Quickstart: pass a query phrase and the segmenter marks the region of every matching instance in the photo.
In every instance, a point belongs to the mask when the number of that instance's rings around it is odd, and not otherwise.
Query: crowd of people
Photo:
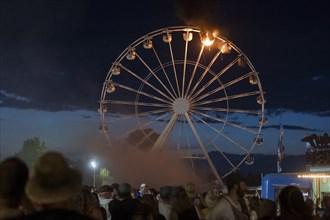
[[[163,185],[158,191],[144,183],[136,190],[128,183],[114,183],[96,188],[83,185],[81,173],[70,166],[63,155],[57,152],[46,152],[39,159],[30,173],[25,163],[17,157],[11,157],[4,160],[0,163],[0,220],[36,219],[45,220],[74,220],[78,219],[95,220],[268,220],[292,220],[305,220],[314,219],[326,220],[330,219],[330,197],[325,195],[320,205],[315,203],[310,199],[305,200],[299,188],[292,185],[283,188],[278,197],[278,203],[272,200],[260,198],[256,196],[246,197],[245,193],[247,186],[243,177],[238,173],[231,174],[224,180],[227,188],[226,193],[218,189],[210,189],[205,192],[198,192],[198,186],[191,182],[179,186]]]

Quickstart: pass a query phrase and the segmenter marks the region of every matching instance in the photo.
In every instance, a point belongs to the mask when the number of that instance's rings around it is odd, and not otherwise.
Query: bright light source
[[[202,44],[206,46],[210,46],[214,43],[215,39],[215,34],[211,34],[210,32],[204,32],[206,33],[201,33],[200,36],[201,36],[201,40]]]
[[[93,161],[92,160],[91,165],[94,169],[96,168],[96,164],[95,161]]]
[[[304,174],[302,175],[298,175],[298,178],[330,178],[330,174]]]

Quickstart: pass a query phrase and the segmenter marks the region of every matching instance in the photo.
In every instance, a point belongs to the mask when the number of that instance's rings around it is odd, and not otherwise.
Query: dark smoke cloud
[[[198,27],[209,30],[214,30],[215,26],[213,22],[215,21],[214,15],[214,11],[218,2],[218,0],[177,0],[175,6],[176,12],[178,17],[185,22],[185,24]]]

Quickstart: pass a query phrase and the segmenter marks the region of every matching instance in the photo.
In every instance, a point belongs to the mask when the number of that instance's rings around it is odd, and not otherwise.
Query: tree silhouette
[[[31,168],[32,168],[40,156],[45,152],[46,148],[45,142],[42,142],[39,137],[35,137],[25,140],[23,143],[22,149],[17,153],[14,155],[25,161],[28,167]]]

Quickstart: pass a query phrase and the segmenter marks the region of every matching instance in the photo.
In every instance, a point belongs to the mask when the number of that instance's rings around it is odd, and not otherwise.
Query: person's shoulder
[[[221,219],[231,219],[233,216],[233,212],[230,203],[226,198],[222,197],[221,198],[216,205],[208,214],[206,219],[208,220],[212,220],[219,219],[221,216]]]
[[[222,196],[219,200],[217,204],[215,205],[218,206],[230,206],[231,202],[230,203],[230,198],[227,196]]]

